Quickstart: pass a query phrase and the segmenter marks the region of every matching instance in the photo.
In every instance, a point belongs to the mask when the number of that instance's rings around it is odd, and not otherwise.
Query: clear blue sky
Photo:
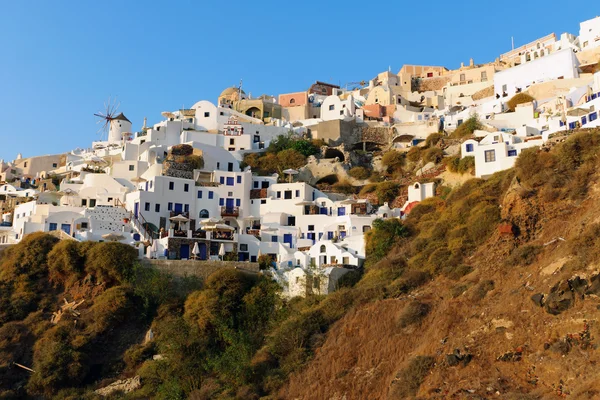
[[[559,1],[510,0],[484,2],[472,0],[411,2],[397,1],[236,1],[92,1],[4,0],[0,12],[0,159],[13,160],[19,151],[24,157],[64,152],[76,147],[87,147],[97,138],[94,112],[100,110],[109,96],[117,96],[123,111],[138,131],[146,115],[150,125],[161,120],[160,112],[191,105],[202,98],[214,101],[225,87],[237,84],[243,78],[245,91],[254,95],[283,93],[304,90],[316,79],[342,84],[369,79],[390,66],[396,73],[404,63],[443,65],[452,69],[473,57],[477,63],[494,60],[500,53],[510,50],[510,37],[515,36],[515,47],[552,32],[578,34],[579,22],[596,16]]]

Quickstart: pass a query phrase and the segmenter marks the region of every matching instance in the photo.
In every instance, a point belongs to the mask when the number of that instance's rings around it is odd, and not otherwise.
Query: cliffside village
[[[361,267],[365,259],[365,235],[377,218],[404,218],[415,204],[435,195],[435,183],[411,182],[406,196],[400,203],[377,206],[365,199],[319,189],[319,184],[333,176],[347,178],[347,170],[359,164],[357,153],[390,151],[406,152],[424,144],[429,135],[441,132],[447,136],[474,115],[482,127],[453,150],[445,149],[447,155],[475,158],[475,176],[484,178],[512,166],[523,149],[544,144],[554,135],[578,128],[600,126],[600,16],[581,23],[579,34],[550,34],[500,55],[495,61],[478,65],[473,59],[454,70],[442,66],[404,65],[397,73],[387,70],[370,80],[342,86],[318,81],[305,90],[273,96],[252,97],[240,86],[226,88],[215,101],[201,100],[188,109],[163,112],[161,121],[149,127],[145,119],[138,132],[123,113],[109,116],[107,137],[85,149],[76,149],[64,154],[0,160],[0,245],[15,244],[31,232],[45,231],[67,240],[117,241],[137,247],[141,258],[256,262],[268,255],[271,272],[288,296],[302,296],[309,292],[326,294],[336,289],[338,280],[350,270]],[[242,163],[245,154],[262,152],[280,135],[324,140],[319,156],[310,156],[305,167],[269,176],[260,176]],[[536,99],[509,110],[508,101],[518,93],[526,93]],[[435,166],[423,165],[423,174]]]

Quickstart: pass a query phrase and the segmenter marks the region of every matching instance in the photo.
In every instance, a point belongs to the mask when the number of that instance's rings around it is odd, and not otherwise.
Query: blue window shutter
[[[240,207],[241,201],[240,199],[236,199],[236,206],[239,207]]]
[[[224,177],[220,177],[220,184],[224,184],[225,180]]]
[[[278,236],[274,235],[271,237],[271,241],[274,243],[278,242]]]
[[[202,190],[198,191],[197,198],[201,199],[202,197],[202,191],[200,191]]]
[[[219,205],[222,206],[224,205],[224,200],[225,199],[221,198],[219,200]]]
[[[233,186],[234,184],[234,178],[232,177],[227,177],[227,183],[225,183],[229,186]]]
[[[209,191],[208,193],[208,197],[209,199],[213,199],[214,192],[213,191]]]
[[[237,183],[240,184],[241,184],[242,177],[238,175],[237,178]]]

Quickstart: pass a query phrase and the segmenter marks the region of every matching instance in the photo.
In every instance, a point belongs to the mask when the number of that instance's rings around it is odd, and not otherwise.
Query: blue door
[[[320,214],[325,215],[327,215],[327,207],[321,207],[320,210]]]
[[[226,204],[225,205],[227,210],[233,210],[234,206],[234,199],[227,198],[226,200]]]
[[[284,234],[283,237],[283,241],[284,243],[288,243],[290,246],[291,249],[292,247],[292,234]]]
[[[342,208],[338,208],[338,216],[344,216],[345,214],[345,207],[340,207]]]
[[[189,244],[182,244],[180,248],[180,258],[183,259],[189,259],[190,251],[190,249]]]
[[[307,233],[307,239],[309,239],[313,241],[313,245],[315,241],[315,233],[311,232],[312,233]]]
[[[207,258],[207,248],[205,243],[200,243],[199,245],[200,255],[199,253],[199,258],[202,260],[206,260]]]
[[[135,203],[134,204],[134,214],[135,218],[138,218],[139,207],[139,203],[137,202]]]
[[[177,203],[175,203],[175,206],[174,211],[177,213],[182,213],[183,211],[183,204]]]
[[[71,225],[69,224],[61,224],[61,230],[70,235],[71,231]]]

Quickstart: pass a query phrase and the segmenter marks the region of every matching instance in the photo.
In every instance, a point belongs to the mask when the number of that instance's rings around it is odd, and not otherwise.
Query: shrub
[[[342,181],[336,183],[332,185],[332,191],[337,192],[345,194],[351,194],[355,193],[355,189],[354,186],[347,181]]]
[[[478,130],[482,128],[482,124],[479,122],[479,118],[477,114],[475,114],[465,121],[459,126],[455,129],[451,136],[454,138],[462,138],[466,136],[469,136],[473,134],[475,130]]]
[[[526,93],[519,93],[515,95],[507,102],[507,105],[510,111],[515,111],[517,105],[531,102],[535,101],[535,98],[534,98],[530,95]]]
[[[391,204],[394,200],[399,194],[400,190],[400,185],[394,182],[382,182],[377,185],[375,192],[377,196],[379,205],[387,202]]]
[[[85,259],[85,253],[90,245],[84,245],[85,242],[79,242],[68,240],[64,240],[56,244],[48,256],[49,279],[55,286],[60,285],[69,286],[82,277],[84,269]]]
[[[415,163],[421,160],[421,148],[417,147],[411,147],[411,148],[406,154],[407,159],[411,162]]]
[[[444,154],[442,149],[436,147],[432,147],[426,150],[425,151],[423,157],[424,162],[427,163],[432,162],[436,164],[440,163],[443,159]]]
[[[490,291],[494,289],[494,281],[490,280],[485,280],[483,281],[482,281],[473,288],[473,291],[471,295],[471,300],[476,301],[482,300],[487,294]]]
[[[532,245],[524,245],[513,250],[510,256],[505,260],[505,264],[511,266],[526,266],[532,264],[535,260],[537,256],[542,250],[542,246]]]
[[[98,281],[111,283],[121,283],[125,282],[127,275],[131,273],[134,265],[137,261],[138,253],[136,249],[129,245],[115,242],[100,242],[91,247],[87,254],[85,268],[86,272],[95,276]]]
[[[386,167],[389,174],[390,173],[400,171],[405,163],[405,158],[403,154],[399,152],[394,150],[390,150],[383,155],[381,161],[382,165]]]
[[[361,166],[357,166],[352,168],[348,171],[348,173],[351,177],[355,179],[362,180],[368,179],[371,173],[367,168]]]
[[[365,238],[366,242],[365,246],[366,254],[370,257],[372,261],[377,261],[386,256],[396,242],[402,238],[408,236],[408,229],[397,219],[394,218],[390,219],[376,219],[373,223],[373,228],[365,234]]]
[[[402,276],[394,281],[389,287],[390,296],[395,297],[408,293],[413,290],[423,285],[431,280],[431,275],[425,271],[411,270],[405,272]]]
[[[130,288],[122,286],[117,286],[109,289],[95,298],[93,306],[89,309],[89,313],[86,319],[87,324],[86,331],[92,338],[116,327],[129,316],[137,316],[136,309],[132,300],[132,294]]]
[[[266,270],[270,268],[272,261],[272,257],[266,254],[261,254],[258,258],[259,269],[262,270]]]
[[[363,186],[359,193],[360,196],[365,196],[368,194],[375,192],[377,188],[377,183],[373,183]]]
[[[390,389],[389,400],[398,400],[413,397],[416,395],[425,378],[435,363],[435,358],[428,356],[417,356],[409,361],[405,368],[397,373]]]
[[[436,145],[442,140],[444,136],[442,134],[438,133],[433,133],[428,136],[425,143],[425,147],[431,147]]]
[[[369,181],[374,182],[381,182],[385,179],[383,175],[377,171],[373,171],[369,177]]]

